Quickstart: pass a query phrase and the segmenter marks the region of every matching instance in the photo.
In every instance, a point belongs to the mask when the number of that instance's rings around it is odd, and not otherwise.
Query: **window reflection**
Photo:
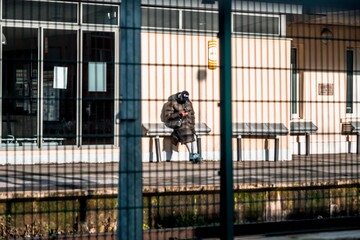
[[[18,139],[30,138],[35,139],[37,132],[37,114],[38,92],[38,53],[37,42],[38,30],[27,28],[16,28],[4,27],[3,32],[7,40],[7,44],[3,46],[3,53],[2,92],[3,96],[2,105],[2,138],[8,138],[10,137]]]
[[[43,129],[44,140],[49,139],[49,142],[53,141],[72,145],[76,144],[76,100],[77,88],[76,84],[77,76],[77,36],[76,31],[60,30],[50,30],[46,29],[44,32],[44,42],[46,42],[44,49],[44,61],[43,84],[43,109],[44,131]]]
[[[118,7],[116,6],[108,6],[96,5],[84,4],[83,7],[83,23],[97,24],[114,25],[118,25]]]

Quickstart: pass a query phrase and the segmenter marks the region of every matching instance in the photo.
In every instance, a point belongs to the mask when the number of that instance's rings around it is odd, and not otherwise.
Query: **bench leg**
[[[278,161],[279,157],[279,139],[277,136],[275,139],[275,148],[274,153],[275,151],[274,156],[275,154],[274,158],[274,161]]]
[[[306,133],[305,137],[306,139],[306,155],[309,155],[310,151],[310,134]]]
[[[269,161],[269,152],[268,143],[268,139],[265,139],[265,160],[268,161]]]
[[[148,138],[150,139],[149,142],[150,147],[149,148],[150,152],[149,150],[149,162],[153,162],[153,138],[152,137]]]
[[[201,151],[201,137],[199,136],[197,136],[197,153],[201,156],[202,156]]]
[[[347,135],[346,140],[348,144],[348,153],[351,153],[351,143],[349,135]]]
[[[359,154],[360,150],[360,133],[357,133],[357,146],[356,153]]]
[[[298,155],[301,155],[301,147],[300,136],[297,136],[296,138],[298,145]]]
[[[156,152],[157,158],[157,162],[161,162],[160,147],[160,145],[159,136],[156,136],[155,140]]]
[[[241,140],[241,136],[238,136],[237,139],[237,159],[238,161],[242,161],[242,149]]]

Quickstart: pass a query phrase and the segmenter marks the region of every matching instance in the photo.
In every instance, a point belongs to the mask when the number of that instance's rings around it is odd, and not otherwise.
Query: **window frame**
[[[282,37],[282,19],[281,14],[268,14],[252,13],[236,12],[232,11],[232,20],[231,22],[232,34],[237,35],[263,36],[267,37],[269,36]],[[234,20],[236,15],[247,15],[252,16],[269,17],[278,19],[278,23],[276,27],[277,29],[277,34],[269,33],[260,33],[244,32],[240,32],[234,31]],[[158,31],[178,31],[194,33],[207,33],[211,34],[218,33],[218,30],[203,30],[184,28],[183,24],[184,12],[211,13],[218,14],[218,11],[212,10],[187,9],[183,8],[155,7],[157,6],[141,6],[141,9],[149,8],[150,9],[168,10],[173,11],[178,11],[179,13],[178,18],[179,28],[165,27],[157,27],[145,26],[141,25],[141,30]]]

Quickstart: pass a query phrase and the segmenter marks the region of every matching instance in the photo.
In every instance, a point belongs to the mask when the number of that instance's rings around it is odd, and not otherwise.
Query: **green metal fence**
[[[359,225],[359,202],[360,102],[358,97],[360,60],[360,4],[355,1],[308,1],[286,0],[232,1],[180,0],[176,1],[140,0],[49,1],[1,0],[0,91],[1,126],[0,173],[0,238],[179,239],[201,239],[208,238],[229,239],[249,235],[269,236],[342,229],[357,229]]]

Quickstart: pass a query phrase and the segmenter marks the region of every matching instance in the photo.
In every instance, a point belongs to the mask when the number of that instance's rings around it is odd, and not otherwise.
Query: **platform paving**
[[[16,197],[45,197],[65,194],[78,195],[88,194],[107,195],[116,195],[118,190],[118,162],[110,163],[83,163],[61,164],[13,165],[0,165],[0,199]],[[292,161],[253,161],[233,162],[234,189],[286,188],[291,187],[309,187],[331,185],[331,186],[355,184],[360,183],[360,155],[352,154],[331,154],[325,155],[294,156]],[[175,161],[177,162],[143,163],[143,193],[175,192],[192,191],[211,191],[220,189],[220,161],[205,161],[201,164],[193,164],[187,161]]]
[[[87,196],[92,195],[97,196],[101,195],[116,196],[118,192],[119,166],[115,161],[110,163],[82,163],[60,164],[10,165],[0,165],[0,199],[4,200],[24,198],[50,198]],[[354,185],[358,186],[360,182],[360,155],[354,154],[330,154],[326,155],[293,156],[293,161],[253,161],[233,162],[234,188],[238,190],[251,189],[304,188]],[[142,164],[143,194],[151,194],[189,192],[216,191],[220,189],[220,161],[205,161],[201,164],[194,164],[188,161],[168,162],[152,163],[146,162]],[[235,239],[360,239],[360,231],[345,231],[296,234],[277,236],[253,235]],[[187,229],[185,236],[194,236],[194,229]],[[69,239],[83,239],[85,236],[74,236]],[[106,235],[107,239],[114,239],[114,235]]]

